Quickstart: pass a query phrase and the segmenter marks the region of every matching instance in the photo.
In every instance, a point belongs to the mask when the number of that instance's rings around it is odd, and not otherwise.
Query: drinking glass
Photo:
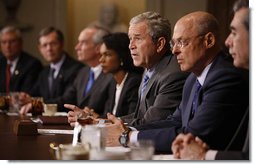
[[[149,140],[140,140],[134,143],[131,143],[129,147],[130,147],[131,150],[129,154],[129,159],[132,160],[152,160],[152,159],[154,152],[154,145],[153,141]]]

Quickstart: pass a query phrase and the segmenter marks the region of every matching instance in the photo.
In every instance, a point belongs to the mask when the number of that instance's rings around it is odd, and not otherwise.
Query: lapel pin
[[[19,74],[19,71],[17,70],[15,70],[14,74],[17,75]]]

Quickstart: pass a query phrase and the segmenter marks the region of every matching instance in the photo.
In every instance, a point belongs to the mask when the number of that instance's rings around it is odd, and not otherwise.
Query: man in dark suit
[[[249,160],[249,133],[248,129],[249,117],[249,110],[247,109],[243,117],[239,126],[230,142],[225,150],[208,150],[208,145],[199,138],[194,136],[191,134],[179,134],[174,141],[172,145],[172,150],[175,158],[181,159],[198,160]],[[231,28],[231,33],[228,37],[225,43],[228,48],[230,53],[234,59],[234,65],[239,68],[243,68],[249,71],[249,9],[248,0],[239,0],[236,1],[233,9],[235,14],[230,26]],[[228,150],[234,142],[239,137],[246,136],[242,150]]]
[[[2,29],[0,33],[0,40],[1,50],[0,67],[0,92],[4,92],[8,93],[11,91],[18,91],[29,92],[35,83],[40,72],[42,68],[42,65],[40,61],[22,50],[22,38],[21,33],[16,27],[8,26]]]
[[[43,57],[50,65],[45,67],[40,74],[38,79],[35,85],[29,93],[32,96],[43,97],[45,103],[55,103],[54,99],[63,95],[67,88],[72,85],[73,82],[76,77],[78,72],[84,65],[70,57],[64,50],[64,37],[63,33],[59,30],[53,27],[46,27],[40,31],[39,36],[39,43],[38,48],[40,52]],[[58,108],[60,110],[64,110],[63,105],[59,105]],[[24,108],[21,109],[24,111]],[[22,114],[23,112],[19,112]],[[54,73],[51,72],[54,71]]]
[[[171,52],[169,43],[171,36],[170,24],[168,20],[161,17],[157,12],[147,12],[136,16],[131,20],[128,34],[130,39],[130,43],[129,47],[132,55],[133,61],[135,66],[144,67],[145,71],[143,78],[143,83],[141,83],[139,91],[139,99],[134,113],[121,117],[122,120],[132,126],[134,126],[164,119],[175,111],[175,109],[179,104],[182,97],[182,91],[183,85],[188,74],[181,72],[176,59]],[[147,76],[149,77],[148,81],[144,82]],[[142,39],[140,43],[138,39]]]
[[[185,133],[189,132],[200,137],[210,144],[212,148],[224,149],[230,141],[242,118],[248,105],[248,79],[245,81],[246,72],[236,69],[232,64],[232,60],[227,57],[221,50],[220,43],[219,26],[216,18],[208,13],[199,11],[187,15],[178,20],[175,26],[171,44],[173,53],[177,58],[179,64],[182,71],[188,71],[192,72],[185,82],[182,101],[173,115],[169,116],[166,120],[136,127],[140,131],[131,131],[125,127],[118,119],[109,114],[108,117],[114,123],[108,131],[108,145],[120,145],[116,138],[118,137],[122,145],[126,145],[130,142],[142,139],[150,139],[154,141],[156,151],[170,152],[171,144],[177,135],[182,132]],[[239,148],[241,145],[235,145],[234,148]]]
[[[75,49],[77,52],[78,60],[86,64],[88,67],[83,68],[79,71],[78,75],[75,80],[73,85],[69,88],[67,90],[62,97],[56,99],[59,103],[64,104],[64,103],[69,104],[74,104],[81,108],[88,107],[92,109],[101,116],[104,112],[104,108],[107,98],[111,81],[113,81],[113,77],[109,74],[105,74],[102,72],[102,68],[99,64],[100,52],[100,48],[102,41],[103,36],[109,33],[104,29],[100,27],[96,26],[89,26],[82,30],[79,36],[77,45],[76,45]],[[91,86],[89,85],[91,81],[91,76],[89,75],[93,75],[93,82]],[[72,109],[68,107],[73,105],[66,105],[66,108]],[[70,114],[74,113],[73,111],[69,111]],[[90,86],[90,90],[87,90],[88,86]]]

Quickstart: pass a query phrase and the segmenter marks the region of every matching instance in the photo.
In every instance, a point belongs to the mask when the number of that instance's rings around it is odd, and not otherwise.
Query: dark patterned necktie
[[[192,103],[191,120],[193,118],[196,111],[197,111],[198,105],[198,97],[201,90],[201,86],[202,87],[198,80],[196,80],[195,85],[195,92]]]
[[[50,95],[52,98],[53,94],[53,89],[54,79],[54,75],[55,69],[54,68],[50,68],[49,75],[49,79],[48,77],[49,83],[49,89]]]
[[[90,90],[94,82],[94,72],[91,70],[90,69],[89,78],[87,85],[83,94],[84,97]]]

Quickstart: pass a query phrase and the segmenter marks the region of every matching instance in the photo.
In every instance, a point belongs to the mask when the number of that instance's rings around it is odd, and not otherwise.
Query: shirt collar
[[[11,64],[11,68],[10,69],[12,75],[16,67],[19,60],[19,55],[18,57],[13,60],[14,61],[7,60],[7,64]]]
[[[56,63],[50,63],[50,68],[55,69],[54,76],[55,78],[57,76],[59,72],[62,65],[63,64],[66,57],[66,55],[63,55],[61,59]]]
[[[207,65],[200,75],[200,76],[197,77],[198,80],[201,85],[202,87],[207,76],[208,71],[209,71],[212,64],[211,62],[209,65]]]
[[[91,67],[91,69],[94,73],[94,79],[97,79],[102,71],[102,69],[101,65],[97,65],[96,67]]]

